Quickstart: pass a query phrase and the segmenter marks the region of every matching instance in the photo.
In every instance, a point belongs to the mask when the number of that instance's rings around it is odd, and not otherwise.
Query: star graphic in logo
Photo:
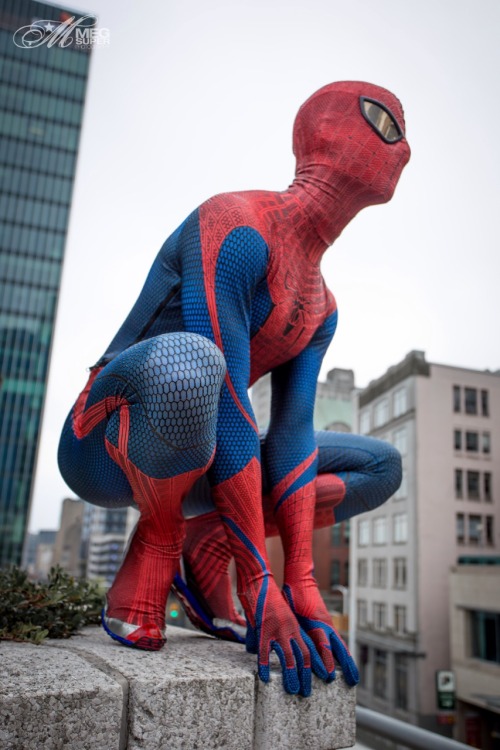
[[[45,25],[45,29],[47,32],[51,32],[54,30],[55,26],[49,22],[48,21]]]

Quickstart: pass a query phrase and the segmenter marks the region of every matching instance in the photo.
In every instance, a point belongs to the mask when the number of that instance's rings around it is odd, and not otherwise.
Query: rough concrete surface
[[[89,628],[81,635],[63,643],[63,648],[78,649],[78,653],[87,653],[101,661],[103,667],[119,673],[128,681],[128,726],[129,732],[127,750],[194,750],[198,748],[220,748],[226,750],[252,750],[255,679],[253,673],[239,658],[248,656],[236,644],[224,643],[196,633],[169,626],[167,646],[159,652],[148,653],[126,648],[113,641],[101,631]]]
[[[268,750],[272,748],[298,748],[302,750],[332,750],[350,747],[355,742],[355,691],[349,688],[339,672],[334,683],[327,685],[313,676],[313,695],[309,698],[286,695],[283,690],[277,666],[273,671],[273,678],[269,684],[258,683],[256,704],[255,739],[254,750]]]
[[[121,716],[123,708],[123,691],[117,683],[99,670],[89,665],[85,659],[69,651],[63,651],[27,644],[0,642],[0,750],[28,750],[70,748],[74,750],[93,750],[97,747],[119,750]]]
[[[278,665],[273,666],[271,682],[265,686],[256,679],[256,657],[245,652],[244,647],[216,640],[191,631],[169,627],[167,646],[160,652],[149,653],[126,648],[114,642],[99,628],[86,628],[81,635],[63,641],[51,640],[39,647],[0,642],[0,750],[43,748],[96,748],[128,750],[278,750],[289,748],[296,750],[334,750],[351,746],[355,740],[354,711],[355,693],[347,688],[341,676],[331,686],[314,679],[313,697],[309,699],[286,695],[283,691]]]

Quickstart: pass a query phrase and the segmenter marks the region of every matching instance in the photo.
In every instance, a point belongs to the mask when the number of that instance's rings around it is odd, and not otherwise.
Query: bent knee
[[[399,489],[402,481],[402,460],[401,455],[397,449],[389,443],[381,440],[377,440],[376,461],[376,470],[375,470],[379,491],[374,498],[376,501],[373,507],[377,506],[384,502]]]
[[[150,424],[155,432],[181,449],[205,443],[215,444],[216,427],[219,397],[226,370],[224,355],[213,342],[199,335],[190,333],[173,333],[156,337],[145,342],[141,353],[141,367],[139,379],[135,373],[133,380],[141,405],[145,409]]]

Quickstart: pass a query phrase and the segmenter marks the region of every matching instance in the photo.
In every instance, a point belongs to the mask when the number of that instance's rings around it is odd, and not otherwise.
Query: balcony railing
[[[413,750],[470,750],[470,746],[406,723],[371,710],[358,706],[356,710],[356,722],[358,727],[377,735],[393,741]]]

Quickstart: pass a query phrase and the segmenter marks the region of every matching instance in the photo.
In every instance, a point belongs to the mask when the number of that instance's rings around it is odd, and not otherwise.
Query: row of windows
[[[64,124],[79,126],[82,118],[82,104],[66,100],[44,93],[36,93],[29,89],[18,88],[11,85],[0,83],[0,98],[4,112],[9,111],[26,116],[35,116]]]
[[[9,349],[5,351],[0,351],[0,376],[5,379],[19,379],[33,381],[43,382],[45,374],[45,369],[48,357],[48,352],[43,351],[43,356],[35,349],[31,350]]]
[[[361,412],[360,419],[360,430],[361,434],[368,434],[372,429],[380,427],[386,423],[391,419],[395,419],[405,413],[408,408],[408,403],[407,390],[406,386],[402,386],[394,391],[391,398],[387,395],[374,404],[373,411],[373,426],[372,423],[372,412],[370,407]]]
[[[50,258],[56,260],[61,260],[63,256],[65,239],[64,232],[49,231],[39,228],[34,229],[19,225],[15,225],[11,223],[0,222],[0,247],[2,250],[2,264],[9,251],[13,254],[24,255],[30,258]]]
[[[388,620],[388,604],[381,602],[374,602],[372,605],[372,618],[371,622],[376,630],[386,630],[390,626],[397,633],[402,635],[407,632],[407,610],[405,606],[401,605],[393,605],[393,617],[391,625],[389,626]],[[357,601],[357,623],[359,627],[365,627],[369,624],[368,609],[368,602],[361,599]]]
[[[0,221],[11,222],[43,228],[61,231],[65,231],[67,226],[69,211],[69,205],[59,204],[55,204],[48,201],[40,201],[32,199],[24,199],[14,195],[5,194],[0,197]]]
[[[402,590],[406,589],[407,583],[407,559],[403,557],[397,557],[392,559],[392,588]],[[378,588],[385,588],[388,584],[388,577],[389,561],[385,558],[375,558],[372,562],[372,586]],[[358,586],[364,587],[369,585],[369,561],[364,558],[358,559],[357,580]]]
[[[46,145],[29,143],[15,137],[0,139],[0,163],[7,165],[12,165],[16,168],[26,168],[32,172],[37,171],[72,178],[74,174],[76,157],[76,150],[62,150],[61,144],[57,144],[57,148],[52,148]]]
[[[455,495],[457,499],[462,499],[465,497],[470,500],[478,501],[483,500],[486,502],[492,502],[492,476],[490,472],[484,472],[455,469]],[[466,481],[464,482],[464,476]]]
[[[86,78],[74,75],[67,72],[61,73],[39,66],[29,65],[29,55],[22,60],[17,60],[6,58],[0,58],[0,80],[12,85],[51,93],[60,98],[68,98],[80,101],[84,99],[86,83]]]
[[[389,522],[387,516],[378,517],[370,521],[370,519],[363,519],[358,522],[358,547],[368,546],[371,542],[374,545],[384,545],[388,543],[389,531]],[[397,513],[392,516],[392,542],[396,544],[405,543],[408,541],[408,519],[406,513]]]
[[[390,654],[385,650],[373,647],[360,643],[358,654],[358,661],[360,676],[360,687],[371,690],[377,698],[390,701],[396,709],[407,710],[409,706],[409,686],[410,686],[408,657],[404,654],[394,654],[393,669],[394,669],[393,692],[391,696],[389,692],[389,664],[391,663]]]
[[[78,145],[79,133],[80,128],[68,125],[61,125],[40,119],[33,116],[13,114],[14,113],[4,112],[0,121],[0,135],[3,137],[13,136],[32,142],[42,143],[49,146],[54,146],[71,150],[76,150]]]
[[[477,546],[491,546],[495,544],[494,535],[494,516],[490,515],[485,515],[456,513],[456,539],[458,544],[467,544]]]
[[[32,170],[22,169],[0,165],[0,192],[5,192],[16,193],[23,197],[30,198],[37,198],[56,202],[69,203],[71,199],[72,180],[68,178],[62,178],[34,172]]]
[[[31,455],[36,447],[36,438],[40,416],[39,409],[26,410],[26,401],[19,396],[14,403],[14,409],[25,409],[22,413],[16,414],[14,419],[4,420],[0,429],[0,459],[1,473],[3,480],[7,477],[12,476],[22,477],[26,471],[25,460],[26,455]],[[3,503],[3,507],[16,506],[20,499],[14,495],[9,496],[7,492],[7,501]],[[0,485],[0,493],[4,494],[5,487],[3,481]]]
[[[332,528],[331,536],[331,540],[332,546],[336,546],[336,547],[348,545],[350,537],[350,525],[349,520],[341,523],[335,524]]]
[[[23,286],[16,284],[0,284],[0,297],[2,300],[2,311],[5,313],[31,315],[41,318],[50,318],[54,313],[57,295],[57,290],[43,290],[34,288],[31,286]]]
[[[46,361],[48,357],[48,350],[50,341],[44,340],[39,336],[22,329],[16,331],[0,329],[0,369],[1,377],[6,379],[19,378],[24,380],[33,378],[40,369],[44,371]],[[8,419],[8,415],[3,414],[2,423]]]
[[[456,451],[460,451],[464,449],[468,452],[473,453],[481,452],[484,454],[490,454],[491,450],[491,437],[490,432],[483,432],[454,429],[454,448]]]
[[[45,44],[29,49],[20,48],[15,45],[13,41],[13,34],[11,30],[0,29],[0,49],[3,55],[15,60],[24,60],[28,59],[31,65],[36,66],[42,65],[48,68],[81,75],[87,74],[89,63],[89,54],[82,50],[67,47],[63,48],[57,45],[49,47]]]
[[[5,273],[0,274],[0,285],[4,288],[12,284],[31,286],[35,286],[41,289],[46,289],[53,290],[58,288],[61,274],[61,265],[58,263],[51,263],[40,260],[33,260],[25,258],[16,258],[12,255],[6,257],[6,263],[4,263]]]
[[[489,394],[487,390],[468,387],[464,387],[453,385],[453,412],[458,413],[463,412],[467,414],[474,415],[480,414],[485,417],[489,417]]]
[[[342,566],[339,560],[332,560],[331,565],[331,586],[337,586],[341,584],[348,585],[349,579],[349,563],[347,560]],[[344,575],[342,579],[342,571]]]

